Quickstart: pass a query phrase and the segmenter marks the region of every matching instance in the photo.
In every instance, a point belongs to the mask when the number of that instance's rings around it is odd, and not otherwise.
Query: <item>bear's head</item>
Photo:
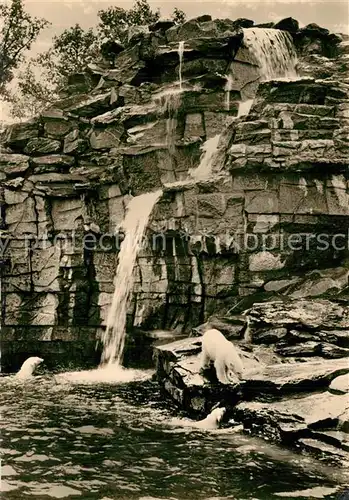
[[[27,378],[32,376],[37,366],[43,362],[43,359],[38,357],[30,357],[23,363],[21,368],[15,377],[20,378]]]
[[[213,419],[218,423],[221,421],[226,411],[226,408],[224,407],[220,407],[222,408],[216,408],[211,412],[209,416]]]

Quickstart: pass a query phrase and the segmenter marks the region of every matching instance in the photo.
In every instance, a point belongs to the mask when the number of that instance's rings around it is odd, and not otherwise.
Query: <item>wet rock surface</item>
[[[230,338],[236,347],[245,365],[243,376],[238,384],[225,386],[217,382],[214,368],[205,373],[200,370],[201,337],[192,337],[177,343],[168,344],[156,349],[157,373],[160,382],[167,393],[181,407],[190,412],[204,412],[217,403],[228,408],[228,413],[235,422],[243,425],[244,431],[312,453],[322,459],[341,463],[349,459],[348,385],[349,367],[348,349],[337,347],[338,332],[348,333],[347,321],[348,307],[326,300],[286,300],[256,304],[242,315],[236,317],[236,322],[245,318],[245,327],[240,330],[240,334]],[[195,335],[203,335],[207,329],[220,326],[229,339],[229,328],[224,330],[228,318],[214,318],[194,330]]]
[[[297,80],[261,82],[261,63],[247,47],[243,30],[255,26],[249,19],[225,20],[202,16],[177,26],[166,20],[129,33],[129,42],[123,46],[111,40],[101,48],[103,58],[88,66],[85,73],[72,75],[60,99],[30,122],[11,125],[5,132],[0,157],[0,258],[4,325],[2,341],[8,370],[12,359],[32,350],[46,358],[73,352],[76,359],[98,362],[94,348],[106,321],[114,288],[113,284],[122,237],[119,232],[130,197],[159,189],[164,191],[149,220],[146,244],[137,257],[132,300],[128,310],[128,328],[171,329],[193,336],[185,341],[157,348],[158,374],[164,389],[181,407],[206,415],[215,403],[239,408],[239,417],[246,430],[251,420],[269,421],[270,434],[308,449],[345,450],[347,426],[338,427],[341,437],[333,435],[336,417],[331,409],[339,407],[338,378],[347,374],[349,336],[347,252],[329,244],[325,250],[317,245],[319,235],[346,235],[349,228],[348,123],[348,40],[311,24],[299,30],[297,21],[288,18],[268,27],[287,32],[298,53]],[[221,386],[212,370],[200,373],[201,336],[207,328],[217,328],[236,344],[247,368],[243,381],[233,386]],[[321,423],[327,413],[333,427],[314,428],[304,415],[310,397],[324,408]],[[203,158],[212,170],[206,179],[197,183],[191,176]],[[295,429],[290,440],[287,425]],[[246,116],[237,116],[245,106]],[[298,414],[296,400],[302,400]]]
[[[348,394],[349,392],[349,375],[341,375],[343,376],[336,377],[331,383],[329,387],[329,391],[334,394]]]
[[[344,395],[335,395],[326,392],[303,397],[292,398],[270,403],[250,402],[238,404],[234,409],[234,419],[243,422],[245,430],[253,434],[309,450],[313,452],[321,458],[330,458],[341,462],[348,459],[348,403],[348,398]]]

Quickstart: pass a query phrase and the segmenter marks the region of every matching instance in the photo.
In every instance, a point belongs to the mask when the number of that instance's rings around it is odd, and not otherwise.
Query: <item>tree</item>
[[[171,17],[172,20],[178,25],[183,24],[186,20],[186,14],[182,10],[175,7],[175,8]]]
[[[51,102],[58,98],[58,90],[64,87],[70,74],[78,72],[83,72],[87,64],[95,59],[98,54],[98,38],[92,29],[85,31],[77,23],[74,27],[64,30],[62,34],[53,38],[53,46],[48,50],[29,60],[18,75],[16,91],[8,91],[6,97],[11,104],[13,116],[20,118],[37,114]]]
[[[49,24],[46,20],[33,17],[26,13],[23,6],[23,0],[12,0],[10,4],[0,5],[0,93],[4,94],[6,84],[12,80],[14,75],[14,70],[18,68],[23,59],[23,53],[29,49],[38,36],[41,30]]]
[[[123,42],[127,42],[127,32],[129,27],[135,25],[139,26],[151,24],[157,21],[160,17],[160,11],[153,12],[147,1],[148,0],[136,0],[132,9],[128,10],[118,7],[110,7],[105,10],[101,10],[97,13],[100,20],[97,28],[101,36],[112,39],[117,39]]]
[[[128,28],[132,26],[139,26],[152,24],[159,20],[161,14],[159,10],[153,12],[147,0],[136,0],[134,6],[128,11],[119,7],[110,7],[105,10],[100,10],[98,14],[100,21],[98,25],[98,30],[101,36],[106,38],[117,39],[123,42],[127,42],[127,36]],[[185,22],[186,16],[182,10],[175,8],[171,17],[172,20],[177,24],[181,24]]]
[[[34,116],[41,112],[49,103],[58,98],[57,90],[59,86],[58,79],[54,79],[50,78],[50,73],[43,68],[38,67],[35,59],[31,59],[19,74],[15,88],[7,91],[4,97],[11,105],[11,113],[13,117],[23,119]]]
[[[62,76],[65,77],[74,72],[80,72],[84,70],[87,64],[94,60],[98,54],[98,37],[92,29],[85,31],[77,23],[74,27],[64,30],[62,34],[53,38],[53,48],[42,56],[39,62],[45,67],[52,72],[58,73]]]
[[[68,76],[73,73],[83,72],[88,63],[98,59],[100,42],[105,38],[127,42],[128,30],[131,26],[149,25],[157,21],[160,17],[160,10],[153,12],[147,0],[136,0],[132,8],[128,10],[117,7],[110,7],[105,10],[100,10],[98,14],[100,21],[97,27],[97,34],[93,29],[83,30],[78,24],[64,31],[58,36],[54,36],[52,47],[38,56],[29,60],[19,73],[16,90],[7,92],[7,100],[11,103],[13,115],[19,118],[25,118],[39,112],[58,97],[58,90],[66,85]],[[185,13],[176,7],[171,18],[178,24],[185,21]],[[18,2],[23,0],[12,0]]]

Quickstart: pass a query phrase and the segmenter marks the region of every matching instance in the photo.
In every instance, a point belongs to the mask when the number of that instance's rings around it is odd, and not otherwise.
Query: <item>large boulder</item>
[[[348,395],[349,393],[349,374],[345,374],[335,378],[331,383],[329,387],[329,391],[334,394],[344,394]]]
[[[296,33],[299,29],[299,22],[291,17],[288,18],[282,19],[282,20],[275,24],[274,28],[290,32],[291,33]]]
[[[39,134],[40,126],[39,122],[35,119],[26,122],[20,123],[16,123],[9,126],[5,131],[4,144],[9,147],[16,151],[22,151],[29,140],[30,139],[37,138]]]
[[[199,353],[201,352],[201,345],[202,337],[181,340],[155,348],[155,355],[157,370],[157,374],[165,390],[180,406],[188,410],[203,413],[209,411],[213,404],[222,401],[222,397],[230,405],[234,405],[241,397],[241,388],[239,384],[223,386],[217,383],[214,371],[203,376],[200,371],[201,365]],[[258,367],[258,363],[248,352],[237,349],[243,359],[246,366],[251,371]]]
[[[12,154],[0,153],[0,173],[4,173],[9,177],[17,177],[25,174],[29,167],[29,156],[18,154]]]
[[[39,138],[34,138],[29,140],[24,149],[25,154],[43,154],[54,153],[58,152],[61,148],[61,142],[57,140],[41,137],[37,137]]]
[[[283,326],[289,328],[300,326],[309,330],[318,330],[322,329],[333,330],[340,329],[347,330],[349,327],[349,307],[344,304],[339,304],[326,300],[319,300],[291,299],[291,300],[262,303],[256,304],[247,312],[253,325],[262,327],[271,326]]]
[[[332,395],[328,391],[299,398],[289,398],[271,403],[257,402],[243,402],[237,405],[234,410],[234,419],[243,423],[245,430],[251,433],[271,440],[285,443],[310,451],[323,459],[335,460],[341,463],[349,458],[348,434],[349,426],[349,401],[346,395]]]
[[[257,371],[249,375],[248,371],[244,377],[245,381],[244,392],[248,395],[262,396],[267,397],[271,394],[285,394],[316,390],[322,387],[327,387],[332,380],[338,376],[349,372],[349,365],[347,357],[339,360],[313,361],[305,363],[283,363],[272,365],[268,365]]]

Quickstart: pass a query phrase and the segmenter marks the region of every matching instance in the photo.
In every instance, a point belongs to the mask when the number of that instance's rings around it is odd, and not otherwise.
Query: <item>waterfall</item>
[[[261,75],[261,80],[264,81],[276,79],[293,79],[297,78],[296,68],[297,56],[290,33],[276,29],[247,28],[243,29],[244,37],[244,43],[259,64]]]
[[[179,65],[179,86],[182,91],[182,69],[183,61],[184,47],[185,43],[184,41],[180,41],[178,47]]]
[[[162,194],[161,190],[134,197],[129,203],[122,227],[125,232],[125,237],[121,245],[115,280],[115,288],[112,302],[107,319],[107,326],[105,331],[102,336],[103,348],[101,363],[109,365],[115,364],[120,365],[122,360],[125,341],[126,327],[126,320],[127,310],[131,296],[134,282],[133,272],[137,256],[142,246],[143,236],[151,213],[154,206]]]
[[[241,101],[239,104],[238,113],[237,118],[248,115],[254,102],[254,99],[249,99],[251,100]]]
[[[202,145],[201,149],[203,153],[200,159],[200,164],[196,169],[192,169],[189,173],[192,178],[197,181],[208,179],[212,176],[212,169],[214,162],[216,156],[218,152],[218,147],[221,134],[217,134],[217,135],[209,139]]]
[[[233,79],[232,75],[227,75],[229,76],[226,76],[227,81],[225,87],[224,86],[225,94],[225,100],[226,110],[229,111],[230,109],[230,94],[232,89]]]
[[[178,89],[169,89],[156,95],[154,98],[159,107],[159,116],[167,116],[166,127],[166,143],[169,150],[172,155],[175,151],[175,145],[177,122],[177,116],[181,103],[181,96],[182,90],[177,88]]]

